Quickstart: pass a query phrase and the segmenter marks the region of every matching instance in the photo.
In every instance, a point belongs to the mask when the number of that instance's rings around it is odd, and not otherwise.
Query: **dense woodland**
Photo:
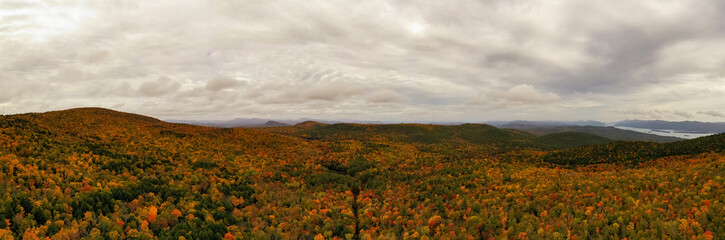
[[[483,239],[725,239],[725,135],[668,143],[614,141],[583,133],[561,133],[539,136],[524,132],[476,124],[445,126],[412,124],[380,125],[303,123],[294,126],[257,129],[233,128],[214,128],[168,123],[149,117],[95,108],[82,108],[63,111],[0,116],[0,239]]]

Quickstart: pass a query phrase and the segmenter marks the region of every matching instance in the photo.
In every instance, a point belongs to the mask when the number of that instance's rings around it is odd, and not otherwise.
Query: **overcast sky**
[[[379,1],[315,0],[293,1],[274,0],[156,1],[27,1],[1,0],[0,9],[0,102],[5,114],[95,106],[148,115],[164,119],[228,119],[237,117],[346,119],[412,121],[557,120],[600,120],[647,119],[725,121],[725,1],[637,0],[592,1],[588,0],[533,0]]]

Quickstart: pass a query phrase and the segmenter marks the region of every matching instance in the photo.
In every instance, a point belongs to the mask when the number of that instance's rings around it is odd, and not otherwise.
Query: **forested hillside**
[[[560,133],[541,136],[479,124],[444,126],[412,124],[404,125],[321,124],[312,122],[259,129],[205,127],[168,123],[149,117],[96,108],[84,108],[53,112],[0,116],[0,239],[392,239],[725,239],[725,147],[722,135],[672,143],[620,142],[583,133]]]
[[[572,132],[556,133],[538,136],[523,131],[508,129],[500,129],[486,124],[465,124],[452,126],[440,125],[410,124],[386,124],[382,125],[362,124],[352,124],[342,123],[309,128],[291,132],[284,128],[274,128],[269,130],[281,133],[297,133],[293,135],[309,139],[324,139],[330,141],[345,139],[349,140],[382,139],[390,141],[406,143],[446,144],[461,145],[484,145],[504,150],[535,148],[552,149],[557,149],[611,142],[613,140],[585,133]]]

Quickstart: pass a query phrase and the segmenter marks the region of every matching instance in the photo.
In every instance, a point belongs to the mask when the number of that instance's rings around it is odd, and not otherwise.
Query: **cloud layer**
[[[376,0],[366,1],[176,1],[11,1],[0,2],[0,103],[7,113],[51,110],[82,106],[100,106],[165,118],[216,119],[239,117],[303,117],[414,121],[473,121],[511,119],[546,120],[618,120],[628,118],[665,118],[681,120],[725,121],[720,109],[725,103],[725,21],[725,3],[716,0],[691,2],[649,0],[596,2],[575,0],[547,1],[492,1],[465,0],[452,2]]]

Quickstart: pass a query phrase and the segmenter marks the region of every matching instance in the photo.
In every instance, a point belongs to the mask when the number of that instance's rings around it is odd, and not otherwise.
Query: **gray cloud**
[[[642,117],[652,119],[689,119],[694,117],[694,115],[688,112],[684,111],[674,111],[659,109],[652,110],[615,110],[616,113],[631,117],[640,118]],[[702,114],[699,111],[698,114]]]
[[[721,112],[713,111],[699,111],[696,113],[706,115],[714,117],[722,118],[725,117],[725,114],[719,113]]]
[[[208,90],[214,91],[218,91],[226,89],[232,88],[243,85],[247,82],[244,82],[230,77],[224,76],[219,76],[210,80],[207,84],[205,88]]]
[[[521,84],[512,87],[504,91],[490,91],[481,93],[481,96],[471,101],[470,104],[479,105],[485,105],[494,108],[499,108],[517,106],[525,106],[549,104],[561,101],[561,97],[554,93],[541,91],[536,89],[532,86],[527,84]]]
[[[384,113],[388,119],[411,120],[411,116],[434,117],[444,116],[470,122],[482,115],[495,119],[552,117],[566,119],[618,120],[630,116],[714,120],[723,117],[710,111],[724,105],[725,83],[725,20],[725,2],[713,0],[690,2],[646,0],[597,2],[569,0],[555,2],[545,1],[465,0],[452,2],[395,0],[389,1],[216,1],[212,2],[166,0],[147,2],[121,1],[59,1],[43,0],[35,2],[19,1],[0,1],[0,84],[0,104],[13,112],[40,111],[94,104],[163,117],[192,118],[216,117],[229,118],[242,114],[273,115],[280,117],[310,117],[349,118]]]
[[[10,0],[6,1],[0,2],[0,8],[9,10],[20,9],[31,8],[29,7],[37,6],[37,3],[27,1],[13,0]]]
[[[169,94],[174,93],[180,88],[180,84],[174,81],[170,78],[166,76],[163,76],[154,81],[147,81],[141,84],[138,88],[138,92],[141,96],[150,97],[157,97]]]
[[[659,119],[664,118],[670,115],[672,115],[670,111],[660,110],[615,110],[614,112],[625,115],[629,116],[642,117],[642,116],[654,119]]]
[[[512,102],[529,103],[538,103],[542,104],[560,101],[561,99],[559,96],[553,93],[543,92],[537,90],[532,86],[527,84],[523,84],[512,87],[504,93],[496,94],[495,93],[495,97],[507,100]]]
[[[381,89],[383,90],[378,90],[369,94],[367,98],[368,101],[372,103],[401,103],[407,101],[407,98],[393,90],[387,89]]]
[[[353,97],[362,93],[363,93],[363,88],[356,85],[356,84],[337,82],[333,82],[331,83],[319,86],[314,86],[309,88],[304,91],[303,96],[308,99],[319,100],[324,100],[329,101],[336,100],[340,98]]]
[[[11,96],[9,95],[2,94],[4,95],[0,95],[0,103],[5,103],[10,101],[11,100]]]
[[[693,117],[693,114],[687,112],[681,111],[673,111],[672,113],[677,116],[679,116],[683,117],[688,118],[688,119]]]

